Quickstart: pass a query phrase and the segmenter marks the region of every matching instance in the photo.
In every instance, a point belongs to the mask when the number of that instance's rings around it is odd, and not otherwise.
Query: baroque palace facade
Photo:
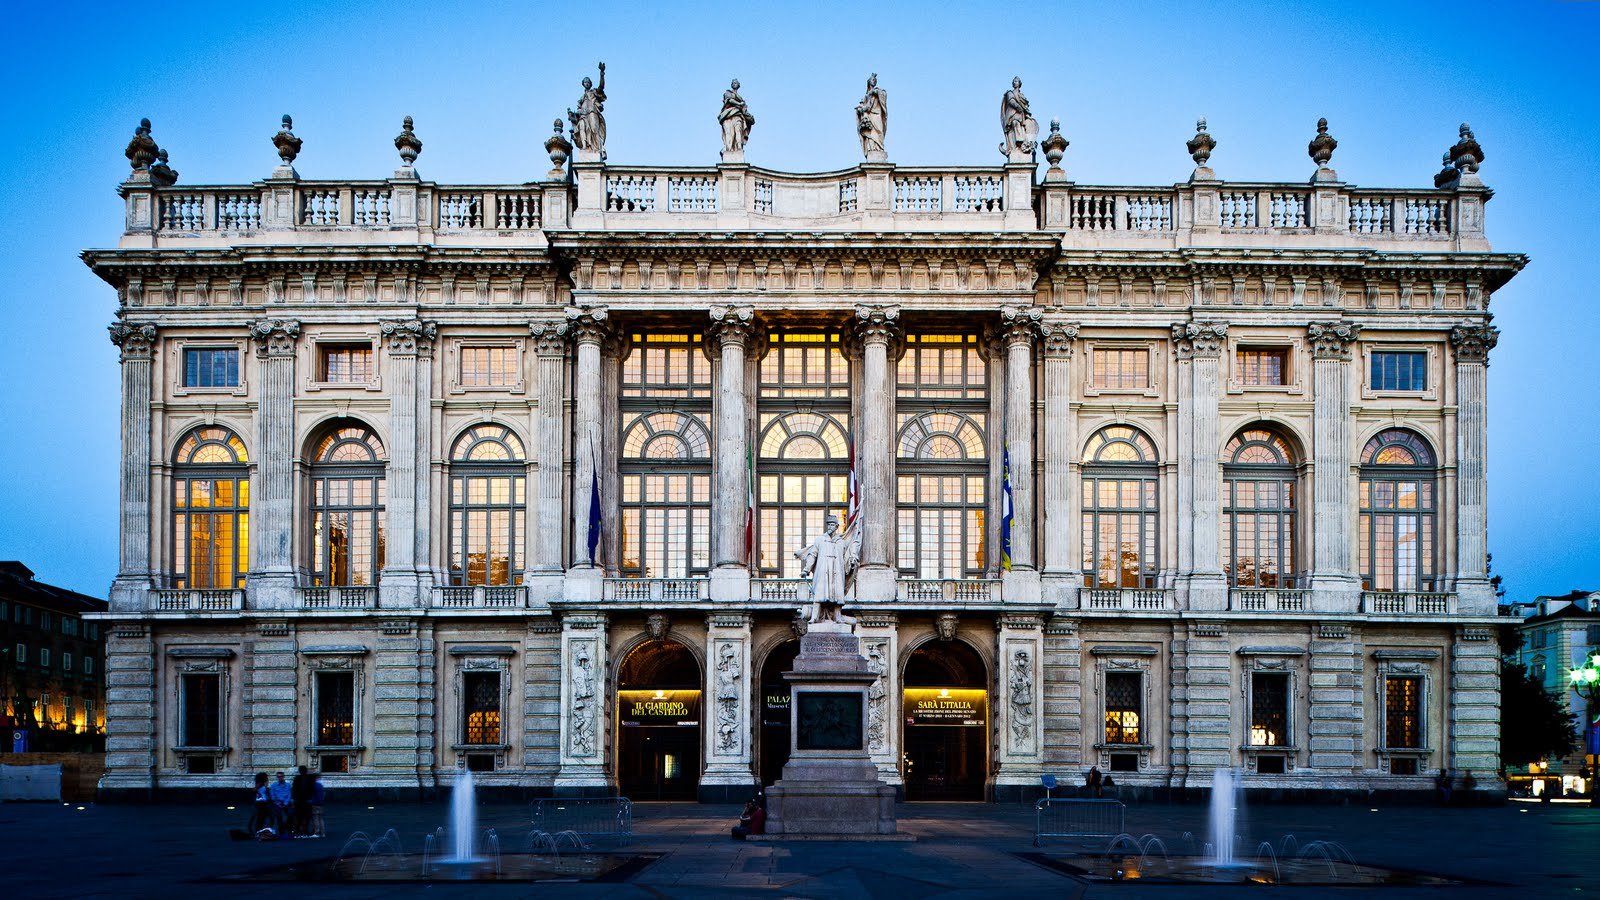
[[[411,122],[396,141],[404,164],[390,179],[303,181],[291,165],[301,145],[287,120],[273,140],[283,162],[263,181],[220,187],[181,187],[143,124],[130,145],[125,232],[117,248],[85,252],[87,264],[117,292],[122,381],[121,544],[109,619],[106,790],[234,788],[255,772],[309,763],[332,787],[425,792],[470,768],[482,784],[535,792],[736,800],[777,776],[789,750],[787,685],[809,589],[795,556],[835,514],[861,538],[850,609],[878,682],[869,691],[869,745],[883,775],[910,799],[1026,797],[1047,773],[1072,783],[1095,764],[1128,787],[1203,787],[1216,767],[1242,768],[1247,787],[1426,789],[1440,767],[1486,774],[1498,768],[1497,619],[1486,570],[1485,415],[1490,296],[1527,261],[1486,243],[1480,149],[1466,127],[1431,189],[1371,190],[1338,180],[1325,126],[1309,147],[1317,168],[1308,183],[1226,183],[1206,164],[1215,140],[1200,126],[1190,181],[1162,187],[1085,187],[1059,168],[1066,139],[1009,118],[1002,166],[909,169],[886,161],[870,89],[859,111],[866,162],[844,171],[792,175],[745,164],[742,131],[725,116],[723,163],[702,169],[617,166],[604,160],[603,77],[567,139],[558,121],[545,181],[461,187],[421,179]]]

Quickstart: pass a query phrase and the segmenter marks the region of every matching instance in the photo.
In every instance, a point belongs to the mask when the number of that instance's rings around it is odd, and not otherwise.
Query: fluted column
[[[1043,564],[1042,575],[1045,600],[1059,606],[1076,607],[1078,555],[1074,539],[1079,533],[1071,514],[1073,491],[1071,471],[1078,445],[1076,418],[1071,407],[1071,363],[1080,327],[1075,323],[1045,321],[1041,325],[1043,359],[1042,372],[1044,409],[1040,519],[1043,536]]]
[[[1362,326],[1347,322],[1315,322],[1308,325],[1307,334],[1313,357],[1313,458],[1315,462],[1312,483],[1313,504],[1312,573],[1313,601],[1320,611],[1355,612],[1359,599],[1359,579],[1354,570],[1351,541],[1354,519],[1351,513],[1351,483],[1350,359]]]
[[[251,326],[261,371],[257,419],[256,476],[252,482],[250,547],[253,558],[249,578],[250,602],[254,607],[282,609],[293,607],[295,582],[293,546],[294,369],[300,322],[289,319],[260,319]]]
[[[158,328],[150,323],[135,324],[119,321],[109,327],[111,341],[119,347],[121,367],[121,417],[120,528],[118,573],[111,592],[110,605],[114,611],[139,610],[145,606],[147,593],[151,586],[151,499],[152,359]]]
[[[1178,468],[1181,498],[1187,498],[1187,505],[1180,505],[1180,514],[1187,513],[1187,540],[1179,543],[1187,548],[1186,566],[1180,570],[1188,585],[1188,608],[1214,611],[1227,608],[1227,591],[1219,560],[1220,480],[1218,412],[1220,389],[1220,357],[1226,342],[1227,324],[1223,322],[1190,322],[1172,326],[1172,340],[1180,365],[1180,416]]]
[[[421,605],[418,560],[427,561],[428,548],[418,549],[418,512],[426,508],[417,495],[426,491],[427,459],[417,444],[430,431],[425,418],[420,422],[418,396],[418,378],[424,347],[429,355],[436,335],[435,323],[415,320],[381,321],[380,325],[389,362],[386,380],[390,399],[390,424],[389,461],[386,482],[386,558],[380,581],[380,605],[390,608],[404,608]]]
[[[1000,338],[1006,349],[1006,365],[1004,447],[1009,456],[1012,511],[1010,556],[1011,571],[1003,573],[1007,601],[1037,602],[1039,581],[1035,563],[1034,529],[1033,370],[1034,345],[1042,320],[1042,310],[1038,307],[1005,306],[1001,310]],[[1002,496],[995,506],[997,512],[996,525],[1001,526]]]
[[[573,341],[575,365],[573,418],[572,568],[584,570],[576,581],[569,573],[567,588],[570,599],[599,599],[602,547],[597,545],[594,559],[589,555],[590,511],[599,455],[602,443],[601,349],[611,333],[608,308],[601,306],[576,308],[570,306],[566,311],[569,337]],[[601,504],[613,501],[602,497]]]
[[[859,347],[862,369],[859,432],[858,472],[861,503],[859,526],[862,530],[862,563],[856,577],[856,594],[859,601],[888,601],[895,597],[895,573],[889,562],[895,512],[892,388],[889,360],[891,355],[899,356],[901,333],[898,305],[858,305],[851,333]]]
[[[1459,596],[1459,609],[1463,614],[1493,615],[1496,601],[1488,581],[1486,532],[1487,528],[1486,466],[1487,442],[1486,390],[1488,353],[1498,343],[1498,329],[1486,322],[1456,326],[1449,336],[1455,351],[1457,408],[1456,487],[1457,573],[1454,586]]]
[[[745,555],[746,509],[749,489],[748,454],[749,436],[745,418],[746,400],[746,353],[755,332],[754,309],[750,306],[713,306],[710,310],[711,324],[707,333],[707,346],[718,358],[715,391],[715,451],[713,473],[713,516],[711,542],[713,566],[718,569],[748,569],[749,563]]]
[[[530,587],[530,601],[547,602],[560,596],[560,577],[563,573],[564,493],[563,463],[566,438],[564,423],[565,366],[568,352],[566,321],[545,320],[530,323],[530,333],[535,347],[537,387],[534,459],[536,466],[535,481],[526,538],[526,566],[524,580]]]

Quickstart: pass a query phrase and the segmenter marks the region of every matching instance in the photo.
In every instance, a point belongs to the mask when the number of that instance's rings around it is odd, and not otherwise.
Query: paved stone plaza
[[[409,851],[448,816],[444,804],[341,808],[336,803],[328,809],[329,839],[260,844],[229,841],[227,829],[245,824],[246,806],[230,811],[221,804],[87,807],[19,804],[0,805],[0,845],[7,848],[6,896],[19,898],[225,896],[230,898],[324,895],[351,899],[427,891],[430,896],[717,896],[846,897],[1021,896],[1142,898],[1233,895],[1239,889],[1122,884],[1090,886],[1014,856],[1031,851],[1031,809],[1020,805],[900,804],[900,828],[918,838],[910,844],[826,843],[781,845],[733,842],[726,837],[735,806],[643,803],[635,807],[635,852],[663,855],[623,884],[470,885],[303,885],[214,879],[304,859],[336,855],[350,831],[398,828]],[[1569,896],[1600,892],[1600,880],[1584,862],[1600,840],[1600,812],[1582,806],[1509,805],[1505,807],[1443,810],[1429,807],[1259,806],[1247,809],[1249,843],[1293,831],[1301,842],[1336,839],[1360,862],[1415,869],[1489,883],[1450,888],[1389,888],[1367,892],[1383,898],[1479,898]],[[1126,819],[1130,833],[1157,832],[1176,845],[1184,831],[1204,832],[1205,806],[1130,805]],[[528,832],[526,806],[493,804],[480,811],[480,826],[497,828],[507,849],[515,847]],[[1353,896],[1352,888],[1262,888],[1274,897]]]

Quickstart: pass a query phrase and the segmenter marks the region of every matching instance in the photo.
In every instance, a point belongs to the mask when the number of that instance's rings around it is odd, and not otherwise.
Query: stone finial
[[[147,171],[152,162],[156,160],[159,150],[158,146],[151,136],[151,121],[147,118],[142,118],[125,151],[133,172]]]
[[[1050,133],[1040,144],[1046,159],[1050,166],[1052,171],[1060,171],[1059,164],[1064,155],[1065,150],[1071,143],[1060,134],[1060,118],[1052,118],[1050,122]]]
[[[288,113],[282,116],[281,129],[273,136],[272,140],[285,167],[290,167],[297,157],[303,144],[303,140],[292,133],[292,118]]]
[[[1461,173],[1456,167],[1455,161],[1450,151],[1446,151],[1443,155],[1443,167],[1440,172],[1435,175],[1433,181],[1436,189],[1447,189],[1454,186],[1459,179]]]
[[[1326,118],[1319,118],[1317,124],[1317,133],[1308,145],[1308,153],[1319,168],[1327,168],[1332,155],[1338,144],[1337,140],[1328,133],[1328,123]]]
[[[545,141],[544,146],[552,163],[552,167],[548,176],[553,180],[558,180],[564,176],[564,166],[570,157],[574,147],[564,134],[564,122],[558,118],[553,121],[553,134]]]
[[[1197,166],[1203,168],[1207,166],[1211,154],[1217,145],[1217,141],[1207,130],[1206,118],[1202,117],[1197,120],[1196,127],[1196,134],[1186,142],[1186,146]]]
[[[156,163],[150,166],[149,170],[151,181],[159,187],[172,187],[177,182],[179,173],[168,165],[168,150],[160,149],[157,154],[158,158]]]
[[[423,144],[414,132],[414,124],[412,116],[405,116],[401,133],[394,140],[394,144],[401,158],[405,168],[411,168],[423,148]]]
[[[1484,153],[1468,123],[1462,123],[1459,129],[1459,141],[1450,148],[1450,155],[1457,169],[1465,175],[1475,175],[1485,157]]]

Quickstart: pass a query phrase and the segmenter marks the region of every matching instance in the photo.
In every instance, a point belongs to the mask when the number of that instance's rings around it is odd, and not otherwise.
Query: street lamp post
[[[1595,701],[1600,695],[1600,652],[1589,655],[1582,666],[1571,669],[1569,673],[1573,691],[1586,702],[1585,713],[1584,754],[1588,764],[1588,789],[1591,806],[1596,804],[1597,792],[1596,788],[1600,773],[1600,756],[1592,753],[1595,746]]]

